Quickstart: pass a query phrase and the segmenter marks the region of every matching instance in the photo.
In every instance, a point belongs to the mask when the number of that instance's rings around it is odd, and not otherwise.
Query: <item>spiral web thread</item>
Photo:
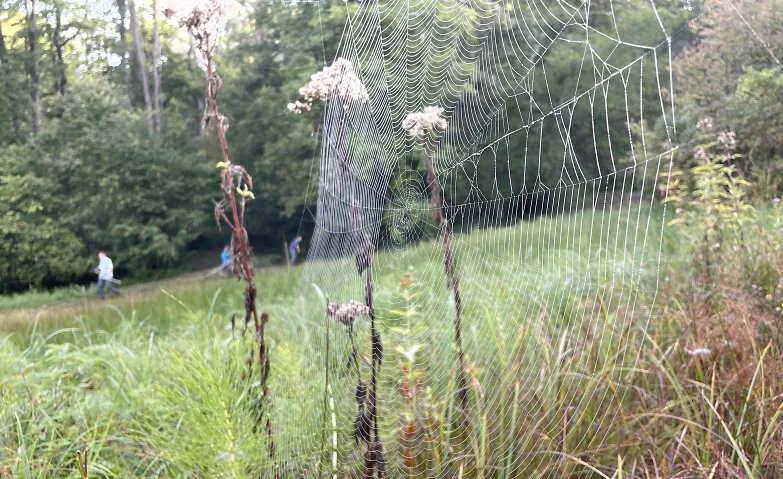
[[[296,369],[275,383],[276,465],[286,475],[351,477],[364,469],[364,445],[353,440],[357,372],[365,385],[370,379],[370,320],[357,318],[352,333],[360,354],[348,368],[353,344],[346,326],[327,318],[326,302],[366,301],[366,280],[357,270],[356,255],[370,240],[377,250],[372,261],[373,301],[384,350],[377,391],[379,435],[389,477],[455,477],[543,477],[561,470],[565,456],[576,451],[592,451],[619,433],[611,428],[617,409],[609,406],[621,397],[643,333],[651,314],[657,289],[664,217],[662,198],[676,135],[670,60],[671,37],[657,13],[656,37],[648,38],[616,20],[616,8],[656,9],[653,3],[512,0],[507,2],[432,0],[412,1],[388,0],[351,5],[337,56],[349,60],[370,95],[366,102],[332,98],[325,111],[316,228],[290,329],[293,346],[276,349],[274,361]],[[462,297],[462,341],[469,368],[469,404],[462,430],[455,424],[455,384],[459,367],[454,340],[455,305],[444,275],[443,233],[431,215],[425,178],[421,173],[425,154],[430,154],[443,190]],[[442,107],[449,127],[419,142],[400,127],[406,115],[430,106]],[[573,371],[612,381],[619,390],[578,380],[559,371],[580,357]],[[573,78],[553,78],[546,69],[550,62],[571,61]],[[662,124],[664,147],[646,140],[654,123]],[[397,279],[408,271],[414,280],[407,302]],[[401,365],[421,370],[418,389]],[[402,353],[416,350],[414,364]]]

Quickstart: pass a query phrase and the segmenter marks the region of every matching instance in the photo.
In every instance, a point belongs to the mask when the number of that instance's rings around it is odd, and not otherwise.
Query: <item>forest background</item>
[[[0,293],[89,282],[98,249],[108,250],[121,274],[140,280],[181,267],[192,257],[219,250],[228,238],[215,227],[212,201],[219,192],[215,163],[220,159],[217,142],[201,130],[205,72],[185,34],[165,20],[156,1],[0,0],[0,259]],[[225,26],[216,66],[224,82],[221,104],[230,121],[229,142],[233,161],[245,165],[254,178],[257,201],[249,203],[247,225],[256,254],[282,253],[283,243],[298,234],[308,237],[314,226],[321,135],[318,111],[303,121],[286,108],[310,76],[335,58],[347,16],[357,7],[353,2],[323,1],[318,3],[244,0],[240,14]],[[645,91],[644,104],[656,105],[659,93],[675,96],[679,147],[674,168],[682,170],[693,167],[698,121],[705,118],[736,134],[739,173],[753,184],[753,199],[768,200],[778,196],[783,168],[783,70],[778,59],[783,57],[783,1],[720,0],[656,2],[659,16],[672,36],[672,62],[676,91]],[[608,25],[613,19],[653,45],[662,34],[650,8],[638,8],[635,1],[594,0],[591,5],[589,22]],[[573,91],[574,71],[579,71],[582,58],[571,50],[549,50],[545,58],[550,91]],[[596,160],[588,109],[576,110],[571,135],[575,153],[587,170],[600,167],[601,157]],[[554,156],[563,143],[556,131],[543,132],[542,157]],[[617,158],[628,157],[628,135],[618,134],[597,139],[611,144]],[[662,121],[647,117],[646,134],[664,138]],[[541,173],[544,184],[558,180],[557,160],[549,170],[544,161]],[[623,94],[608,95],[606,112],[625,108]],[[609,131],[627,131],[623,116],[610,114]],[[657,74],[668,77],[668,51],[663,45]],[[523,137],[511,138],[511,151],[524,152]],[[511,127],[523,119],[511,108],[507,113]],[[477,171],[479,181],[490,181],[496,171]],[[424,171],[413,156],[400,163]],[[499,43],[508,25],[497,24]],[[632,127],[638,129],[638,119],[631,110]],[[485,74],[481,81],[488,86],[494,81]]]

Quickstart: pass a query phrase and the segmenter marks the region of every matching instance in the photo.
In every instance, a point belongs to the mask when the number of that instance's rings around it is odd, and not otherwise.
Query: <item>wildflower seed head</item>
[[[311,80],[298,90],[304,101],[298,101],[288,105],[288,109],[297,114],[310,110],[314,101],[318,100],[326,102],[337,96],[345,100],[355,102],[366,102],[369,98],[368,91],[356,73],[352,63],[344,58],[339,58],[330,65],[311,76]]]
[[[209,60],[218,40],[217,30],[221,22],[237,15],[241,9],[240,4],[233,0],[165,0],[161,6],[161,11],[166,18],[186,28],[196,43],[196,49],[204,60]]]
[[[736,134],[731,131],[723,131],[718,136],[718,141],[724,148],[728,150],[732,150],[736,148]]]
[[[419,112],[409,113],[404,120],[402,124],[403,129],[411,136],[421,139],[425,138],[431,133],[444,132],[448,125],[447,120],[442,116],[443,108],[434,106],[430,106]]]
[[[313,104],[305,102],[301,102],[297,100],[293,103],[287,104],[288,110],[296,114],[300,114],[303,112],[310,111]]]
[[[366,305],[357,301],[353,300],[347,303],[330,303],[327,308],[327,315],[343,324],[348,325],[352,324],[357,317],[368,315],[370,312],[370,308]]]

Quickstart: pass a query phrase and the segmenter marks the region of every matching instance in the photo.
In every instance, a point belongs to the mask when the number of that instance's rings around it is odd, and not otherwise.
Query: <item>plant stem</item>
[[[444,264],[448,285],[453,293],[455,304],[455,312],[454,339],[457,350],[459,366],[457,395],[459,399],[459,405],[464,415],[467,410],[467,393],[468,383],[466,375],[467,368],[462,341],[461,328],[462,304],[458,276],[455,269],[455,261],[451,242],[452,228],[443,211],[442,200],[442,188],[434,169],[431,153],[425,149],[425,157],[427,181],[430,186],[431,196],[431,206],[435,219],[439,221],[439,225],[443,232]]]
[[[217,102],[221,81],[211,68],[211,57],[206,54],[207,74],[207,107],[205,119],[212,118],[217,124],[217,130],[220,143],[223,163],[222,180],[222,191],[231,208],[231,216],[229,220],[221,208],[220,217],[227,222],[232,232],[234,248],[234,252],[240,255],[243,278],[246,282],[245,297],[245,311],[246,323],[251,314],[253,318],[256,332],[255,339],[259,349],[260,383],[262,394],[260,405],[268,402],[268,378],[270,366],[265,339],[265,326],[268,321],[268,314],[264,312],[259,320],[256,302],[256,295],[257,291],[254,282],[254,270],[250,260],[250,250],[244,225],[245,197],[243,196],[240,209],[237,204],[235,190],[241,185],[235,185],[233,166],[229,158],[227,141],[223,121],[224,117],[220,113]],[[265,422],[265,427],[269,441],[269,458],[274,456],[275,447],[271,422],[271,418],[267,415]],[[246,181],[252,186],[252,179],[243,172]],[[259,415],[259,422],[263,416]]]

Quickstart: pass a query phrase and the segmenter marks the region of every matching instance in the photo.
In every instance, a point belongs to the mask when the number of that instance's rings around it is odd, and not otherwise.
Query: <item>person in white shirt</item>
[[[113,264],[111,259],[101,250],[98,255],[99,260],[99,264],[97,268],[98,276],[98,281],[97,285],[98,295],[100,299],[104,299],[104,289],[108,289],[116,294],[120,294],[119,290],[116,289],[113,284]]]

